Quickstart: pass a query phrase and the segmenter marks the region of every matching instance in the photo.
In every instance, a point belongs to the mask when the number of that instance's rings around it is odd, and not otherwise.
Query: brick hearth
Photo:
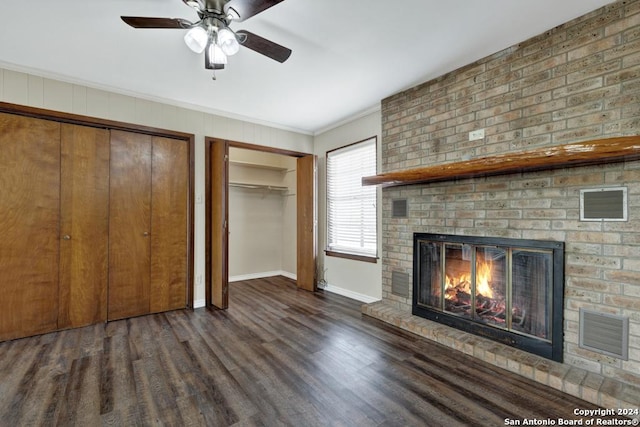
[[[629,385],[577,367],[559,363],[480,337],[413,315],[381,301],[361,306],[363,314],[373,317],[448,347],[472,356],[491,364],[518,374],[571,395],[606,408],[637,408],[640,397],[640,387]]]

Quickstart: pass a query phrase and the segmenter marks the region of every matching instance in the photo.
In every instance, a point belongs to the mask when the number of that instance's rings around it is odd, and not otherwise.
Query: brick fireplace
[[[435,182],[389,186],[382,190],[383,301],[363,306],[363,312],[510,370],[605,407],[636,406],[640,397],[640,160],[619,161],[489,176],[463,177]],[[382,101],[381,173],[457,163],[573,143],[626,135],[640,135],[640,0],[616,2],[524,42]],[[405,283],[413,282],[413,233],[424,233],[564,242],[563,362],[552,361],[412,314],[413,290],[400,288],[393,279],[405,275]],[[628,318],[628,360],[589,350],[580,344],[580,309]],[[581,191],[624,186],[628,195],[628,217],[626,221],[581,221],[580,201]],[[393,208],[396,200],[406,201],[406,215],[397,216]],[[469,133],[484,128],[485,138],[470,141]]]

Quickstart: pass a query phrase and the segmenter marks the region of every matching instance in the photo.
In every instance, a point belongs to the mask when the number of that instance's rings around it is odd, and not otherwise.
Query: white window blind
[[[371,176],[376,174],[376,138],[371,139],[341,148],[327,153],[327,232],[328,250],[342,253],[376,257],[377,251],[376,186],[363,186],[361,181],[363,176]]]

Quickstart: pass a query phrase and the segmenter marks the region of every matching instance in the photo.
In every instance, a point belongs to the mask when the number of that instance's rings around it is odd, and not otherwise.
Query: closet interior
[[[234,147],[230,147],[229,152],[229,277],[230,281],[281,274],[296,278],[296,247],[297,243],[296,230],[297,213],[296,206],[296,157]]]

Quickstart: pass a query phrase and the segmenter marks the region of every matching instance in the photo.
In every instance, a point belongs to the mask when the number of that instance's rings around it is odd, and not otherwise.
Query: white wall
[[[371,302],[382,298],[382,264],[380,258],[376,264],[334,257],[325,256],[324,251],[326,247],[326,152],[330,150],[367,139],[374,136],[378,137],[378,170],[380,170],[381,124],[381,114],[379,110],[360,118],[352,121],[318,135],[314,139],[314,152],[318,157],[318,269],[320,278],[324,269],[324,278],[328,284],[327,290],[366,302]],[[378,190],[378,255],[382,254],[381,245],[381,190]]]
[[[195,189],[196,199],[204,199],[204,136],[214,137],[309,153],[313,152],[313,136],[193,110],[163,103],[76,84],[58,81],[23,72],[12,70],[0,67],[0,101],[63,112],[195,134]],[[195,298],[196,306],[203,306],[205,302],[205,289],[203,281],[205,267],[204,250],[205,225],[204,204],[196,204],[194,213],[195,219],[194,258]]]
[[[230,281],[242,280],[253,277],[261,277],[273,272],[278,272],[282,270],[283,235],[283,197],[279,192],[231,187],[229,193],[229,275]]]

